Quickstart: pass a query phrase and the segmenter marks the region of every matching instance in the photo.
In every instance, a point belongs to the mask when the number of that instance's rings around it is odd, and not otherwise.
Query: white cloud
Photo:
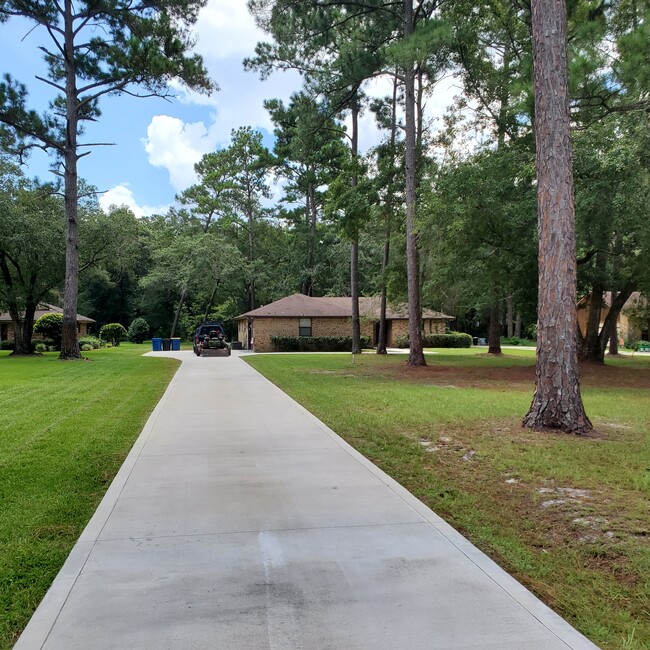
[[[206,6],[200,11],[198,20],[195,28],[198,38],[195,48],[198,53],[204,56],[207,60],[234,57],[242,58],[253,53],[255,44],[264,37],[264,33],[256,27],[254,20],[248,11],[246,0],[209,0]]]
[[[163,167],[169,172],[170,182],[177,192],[181,191],[195,182],[194,164],[199,161],[204,154],[214,149],[217,143],[216,135],[201,122],[187,123],[177,118],[164,115],[155,115],[147,128],[147,136],[143,141],[150,164],[156,167]]]
[[[165,205],[156,207],[144,205],[142,206],[138,205],[132,191],[127,184],[120,184],[107,191],[100,195],[99,202],[100,206],[104,211],[108,212],[112,206],[126,206],[139,218],[156,214],[163,214],[169,209],[170,205]]]

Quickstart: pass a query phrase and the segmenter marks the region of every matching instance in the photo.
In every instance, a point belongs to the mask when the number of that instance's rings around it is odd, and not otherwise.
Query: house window
[[[299,336],[304,337],[312,337],[312,318],[303,318],[299,320]]]

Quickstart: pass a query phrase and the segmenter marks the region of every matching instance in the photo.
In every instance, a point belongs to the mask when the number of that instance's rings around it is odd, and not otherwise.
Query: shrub
[[[39,353],[43,353],[48,351],[48,347],[45,343],[41,342],[37,342],[34,347],[35,352]]]
[[[149,325],[145,319],[140,317],[133,320],[130,325],[128,331],[128,340],[133,343],[141,344],[146,340],[149,335],[150,328]]]
[[[118,346],[120,342],[126,340],[128,334],[126,328],[119,323],[110,323],[103,326],[100,331],[100,338],[108,342],[115,346]]]
[[[39,334],[45,338],[51,339],[53,344],[56,349],[60,349],[63,329],[63,315],[60,313],[47,313],[40,317],[36,322],[33,329],[34,333]]]
[[[80,338],[78,342],[79,342],[80,349],[83,349],[83,346],[89,346],[93,349],[98,349],[104,346],[104,342],[100,339],[91,335],[87,335]]]
[[[83,344],[80,349],[85,352],[90,351],[91,351],[94,349],[92,345],[87,344]]]
[[[650,349],[650,342],[641,340],[640,340],[633,343],[629,346],[632,350],[637,351],[641,348],[646,348]]]
[[[7,351],[14,351],[15,349],[15,342],[12,340],[4,340],[0,342],[0,350]]]
[[[423,346],[433,348],[469,348],[472,344],[472,338],[469,334],[457,332],[451,332],[444,334],[432,334],[423,336]],[[409,348],[409,340],[407,336],[401,336],[396,339],[397,348]]]
[[[352,337],[346,337],[327,336],[319,337],[277,336],[271,336],[271,342],[275,351],[288,352],[349,352],[352,348]],[[361,336],[361,343],[362,347],[370,347],[370,339],[366,336]]]

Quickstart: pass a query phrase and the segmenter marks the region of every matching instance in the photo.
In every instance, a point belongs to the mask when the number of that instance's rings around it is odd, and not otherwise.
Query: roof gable
[[[334,296],[314,297],[296,293],[269,304],[239,315],[237,319],[261,317],[310,318],[350,318],[352,314],[352,297],[338,297]],[[360,316],[365,318],[378,319],[380,312],[380,299],[376,297],[359,297]],[[387,319],[408,319],[408,306],[404,304],[398,304],[387,307]],[[453,317],[433,310],[424,310],[421,316],[425,319],[446,320],[453,320]]]

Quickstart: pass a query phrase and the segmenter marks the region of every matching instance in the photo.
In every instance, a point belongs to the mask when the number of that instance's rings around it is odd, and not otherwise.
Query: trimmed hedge
[[[100,338],[107,342],[111,342],[113,346],[118,346],[120,342],[126,340],[128,334],[126,328],[119,323],[110,323],[103,326],[100,330]]]
[[[423,335],[423,347],[434,348],[470,348],[472,344],[472,338],[469,334],[457,332],[451,332],[444,334],[439,334]],[[402,348],[409,348],[409,341],[408,337],[398,337],[396,341],[397,347]]]
[[[60,350],[63,331],[63,314],[55,312],[56,313],[47,313],[40,317],[35,323],[33,329],[34,333],[39,334],[44,338],[51,339],[54,343],[55,349]]]
[[[275,351],[282,352],[349,352],[352,348],[352,337],[346,337],[325,336],[319,337],[280,336],[271,336],[271,342]],[[370,347],[370,339],[366,336],[361,336],[361,344],[363,348]]]
[[[81,337],[78,342],[81,350],[85,346],[90,346],[91,349],[98,349],[104,346],[104,342],[100,339],[96,337],[90,335],[86,335]]]

